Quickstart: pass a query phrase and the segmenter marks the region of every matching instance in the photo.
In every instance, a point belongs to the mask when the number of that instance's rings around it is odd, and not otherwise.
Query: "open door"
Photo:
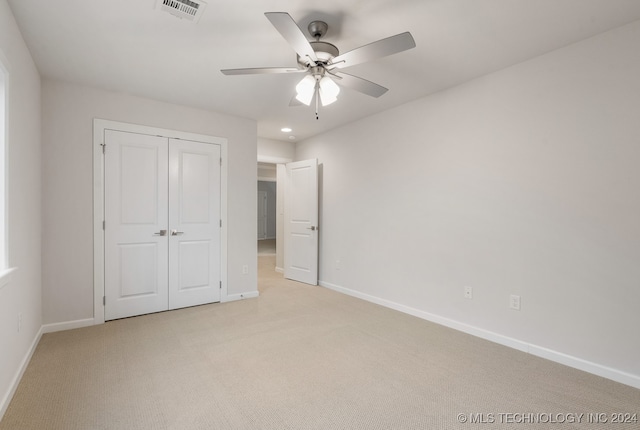
[[[318,280],[318,184],[317,159],[289,163],[286,165],[287,179],[284,216],[284,234],[285,238],[284,259],[284,277],[293,280],[317,286]]]

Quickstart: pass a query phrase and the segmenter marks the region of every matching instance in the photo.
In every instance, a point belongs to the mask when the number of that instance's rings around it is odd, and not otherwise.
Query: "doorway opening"
[[[277,183],[273,181],[258,180],[257,221],[258,239],[258,255],[276,255],[276,229]]]
[[[257,219],[258,225],[258,266],[271,267],[277,272],[283,273],[286,278],[317,286],[318,254],[318,159],[305,160],[283,164],[274,164],[259,160],[258,165]],[[275,174],[275,211],[275,243],[266,242],[269,237],[268,233],[269,223],[265,214],[269,209],[268,185],[259,181],[270,182],[272,188]],[[275,258],[272,249],[275,244]]]
[[[282,183],[278,183],[278,164],[271,162],[264,162],[258,161],[257,181],[257,251],[259,260],[262,265],[268,264],[271,270],[282,272],[282,263],[278,264],[282,259],[282,250],[281,223],[282,205],[281,201],[283,196],[281,189]]]

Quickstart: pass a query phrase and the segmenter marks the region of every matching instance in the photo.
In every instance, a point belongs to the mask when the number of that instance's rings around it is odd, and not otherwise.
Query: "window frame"
[[[0,53],[0,290],[8,284],[15,269],[10,266],[9,254],[8,203],[8,173],[9,169],[8,160],[9,122],[9,106],[10,84],[10,76],[7,62],[1,50]]]

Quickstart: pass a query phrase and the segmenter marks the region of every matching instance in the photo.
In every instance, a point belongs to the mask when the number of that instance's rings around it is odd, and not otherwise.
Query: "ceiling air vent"
[[[165,11],[177,17],[197,22],[204,11],[206,4],[203,0],[158,0],[157,7],[161,10]]]

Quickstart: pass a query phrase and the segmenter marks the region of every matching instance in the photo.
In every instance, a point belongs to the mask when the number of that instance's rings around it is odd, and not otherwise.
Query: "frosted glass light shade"
[[[316,82],[315,78],[311,75],[306,75],[296,86],[296,93],[297,91],[296,99],[308,106],[309,106],[313,98],[315,91],[316,86]]]
[[[319,85],[320,89],[319,91],[321,100],[324,107],[336,101],[338,95],[340,91],[340,87],[331,79],[326,76],[320,80]]]

